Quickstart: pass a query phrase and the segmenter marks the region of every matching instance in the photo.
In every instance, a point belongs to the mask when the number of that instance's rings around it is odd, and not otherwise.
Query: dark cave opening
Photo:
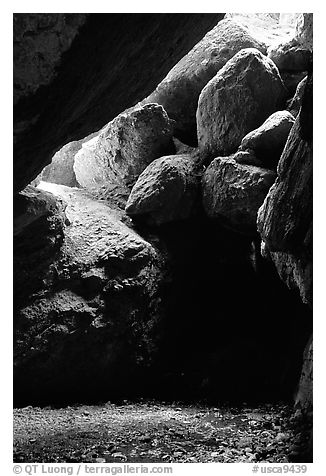
[[[258,239],[253,246],[253,238],[231,232],[206,219],[200,219],[192,223],[178,225],[178,231],[166,229],[165,239],[175,259],[173,289],[168,289],[169,301],[167,315],[165,341],[162,345],[162,354],[159,365],[159,394],[169,396],[169,392],[180,398],[207,398],[212,401],[255,402],[263,401],[292,400],[301,371],[303,350],[311,332],[311,310],[302,303],[299,296],[291,292],[280,280],[274,267],[260,256]]]

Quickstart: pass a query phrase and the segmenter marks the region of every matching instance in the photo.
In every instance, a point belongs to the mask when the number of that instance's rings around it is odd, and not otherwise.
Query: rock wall
[[[49,84],[53,80],[62,58],[63,53],[70,48],[71,44],[85,22],[87,18],[87,14],[34,13],[18,13],[13,15],[13,39],[14,43],[13,48],[14,72],[14,104],[24,97],[35,93],[41,86]]]
[[[312,304],[312,203],[313,199],[312,186],[312,116],[311,112],[312,106],[312,80],[310,76],[305,89],[302,109],[290,133],[277,169],[278,176],[275,183],[270,190],[258,214],[258,229],[265,244],[264,249],[265,255],[269,250],[271,258],[274,262],[281,278],[291,287],[298,288],[303,302]]]
[[[300,112],[290,133],[277,169],[278,175],[275,183],[271,188],[258,214],[258,228],[263,241],[263,254],[272,260],[281,279],[286,283],[289,288],[299,291],[302,301],[312,307],[312,292],[313,270],[312,253],[313,171],[312,167],[313,159],[312,132],[312,74],[310,74],[305,85]],[[303,365],[296,400],[305,414],[310,413],[312,408],[312,340],[309,340],[303,356]]]

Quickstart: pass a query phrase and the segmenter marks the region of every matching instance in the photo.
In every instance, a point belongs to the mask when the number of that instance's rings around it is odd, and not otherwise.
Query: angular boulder
[[[272,61],[262,55],[257,49],[249,48],[239,52],[227,63],[205,87],[200,94],[197,111],[197,121],[198,143],[200,149],[204,155],[211,157],[218,155],[227,155],[235,151],[246,134],[262,124],[262,122],[274,112],[282,108],[285,97],[285,89],[276,67]]]
[[[276,168],[280,157],[295,119],[290,112],[284,110],[275,112],[259,127],[245,136],[242,140],[240,146],[240,151],[252,150],[255,152],[255,156],[260,160],[264,167],[271,168]]]
[[[98,394],[115,396],[126,389],[132,392],[134,378],[151,364],[160,335],[157,329],[163,307],[159,303],[158,289],[163,276],[164,260],[154,246],[142,238],[122,221],[123,213],[89,197],[83,190],[42,182],[39,194],[47,197],[52,195],[52,201],[65,202],[66,223],[59,228],[61,234],[54,243],[52,227],[45,227],[42,217],[27,226],[21,227],[15,242],[16,275],[18,280],[16,288],[14,322],[15,333],[14,366],[15,397],[18,404],[25,404],[93,398],[95,389]],[[51,216],[52,220],[61,221],[61,214],[53,209]],[[26,251],[34,246],[34,252],[26,256]],[[29,248],[20,246],[29,241]]]
[[[219,220],[221,224],[236,231],[248,234],[255,234],[256,230],[257,212],[275,179],[276,175],[273,171],[249,165],[240,164],[231,158],[216,158],[210,164],[203,175],[202,182],[203,203],[205,211],[209,217]]]
[[[256,48],[266,54],[266,48],[264,44],[253,38],[245,28],[231,19],[221,21],[185,56],[173,67],[169,73],[157,87],[142,103],[152,102],[161,104],[172,119],[176,121],[174,131],[175,136],[188,143],[194,143],[196,139],[196,112],[198,100],[201,91],[208,82],[236,53],[245,48]]]
[[[78,182],[83,187],[96,195],[108,193],[116,188],[120,194],[125,197],[129,194],[128,189],[133,186],[141,172],[154,160],[168,153],[173,153],[175,149],[172,138],[172,125],[162,106],[155,104],[148,104],[141,107],[132,108],[119,115],[104,128],[100,134],[84,144],[81,150],[76,154],[73,168]]]
[[[194,166],[194,161],[190,155],[173,155],[160,158],[154,161],[142,172],[132,190],[126,205],[126,213],[130,216],[135,218],[140,217],[144,219],[150,224],[159,225],[173,221],[186,219],[191,215],[197,194],[197,189],[198,181]]]

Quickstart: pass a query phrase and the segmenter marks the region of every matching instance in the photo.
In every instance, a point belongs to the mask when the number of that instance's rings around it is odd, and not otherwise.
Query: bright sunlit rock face
[[[295,33],[297,19],[302,14],[298,13],[227,13],[225,17],[231,18],[247,28],[251,35],[259,40],[264,42],[267,46],[281,42],[288,41],[294,37]]]

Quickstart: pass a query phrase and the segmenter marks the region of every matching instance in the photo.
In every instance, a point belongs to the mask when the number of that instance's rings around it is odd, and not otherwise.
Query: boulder
[[[85,142],[87,142],[98,135],[102,131],[98,131],[78,141],[71,142],[65,145],[54,155],[50,164],[45,167],[42,171],[31,183],[31,185],[37,187],[41,181],[69,186],[70,187],[81,187],[77,180],[74,170],[75,156]]]
[[[37,186],[42,181],[64,185],[72,187],[79,187],[79,184],[76,179],[75,173],[73,168],[75,155],[81,148],[79,141],[74,141],[64,146],[54,155],[50,164],[46,166],[38,176],[31,184]]]
[[[206,170],[203,176],[202,183],[203,203],[205,211],[209,217],[217,219],[225,226],[239,232],[250,234],[256,234],[256,228],[257,212],[275,179],[276,175],[273,171],[249,165],[239,164],[232,158],[216,158],[211,163]]]
[[[126,197],[129,193],[129,189],[133,186],[141,172],[154,160],[168,153],[173,153],[175,149],[172,138],[172,127],[169,119],[162,106],[154,104],[148,104],[143,106],[132,108],[119,115],[105,127],[99,135],[84,143],[80,151],[76,154],[73,168],[78,182],[81,186],[96,195],[108,194],[113,190],[117,190],[121,197]]]
[[[296,89],[296,91],[294,96],[290,102],[287,108],[294,117],[297,117],[298,114],[302,103],[302,100],[305,87],[307,80],[307,76],[306,76],[301,80]]]
[[[312,78],[308,78],[303,97],[301,110],[292,128],[278,165],[277,171],[278,175],[276,182],[270,190],[259,212],[257,225],[260,234],[267,247],[281,277],[289,287],[298,289],[304,303],[312,304],[312,205],[313,201],[312,142]]]
[[[204,155],[213,157],[219,154],[226,155],[235,151],[246,134],[262,124],[262,122],[274,112],[282,108],[285,97],[285,89],[277,69],[272,61],[261,54],[258,50],[250,48],[239,52],[230,60],[226,64],[205,87],[200,94],[198,105],[197,114],[198,146]]]
[[[286,111],[277,111],[270,116],[263,124],[256,129],[245,136],[242,140],[240,146],[240,151],[252,150],[255,152],[255,156],[261,161],[264,167],[271,168],[276,168],[280,157],[283,150],[292,126],[294,122],[294,118],[290,112]]]
[[[237,163],[251,165],[262,167],[263,165],[261,161],[256,156],[254,150],[250,149],[251,150],[239,150],[234,154],[231,156]]]
[[[159,225],[173,221],[186,219],[191,215],[197,194],[197,187],[198,181],[194,167],[194,163],[190,155],[172,155],[160,158],[154,161],[142,172],[132,190],[126,206],[126,213],[133,218],[142,217],[150,224]]]
[[[14,370],[15,395],[17,402],[34,403],[85,399],[106,392],[112,397],[127,388],[132,393],[133,379],[151,364],[160,335],[157,329],[163,307],[159,302],[158,290],[163,276],[164,260],[156,248],[123,223],[123,213],[110,208],[107,204],[91,199],[83,190],[42,182],[39,186],[46,190],[39,192],[42,197],[52,195],[52,201],[65,202],[66,223],[60,230],[60,238],[53,242],[53,230],[43,225],[42,217],[32,223],[34,242],[30,241],[31,225],[22,227],[16,238],[15,255],[19,285],[16,290],[14,327],[15,331]],[[19,246],[29,240],[29,250],[35,245],[35,252],[26,257],[26,247]],[[61,215],[53,209],[52,220],[61,220]]]
[[[60,199],[56,199],[52,194],[28,185],[21,194],[17,195],[14,200],[14,221],[13,225],[14,237],[14,302],[19,302],[21,306],[37,289],[42,287],[46,272],[45,271],[46,267],[50,265],[62,245],[64,237],[64,230],[67,219],[65,213],[66,203]]]
[[[285,71],[288,72],[296,72],[307,71],[309,67],[312,60],[312,55],[310,51],[302,47],[296,40],[293,39],[288,42],[284,43],[274,46],[270,47],[268,51],[268,56],[276,65],[281,72]]]
[[[263,43],[253,38],[245,28],[233,20],[228,19],[221,21],[210,31],[204,37],[196,46],[173,67],[169,73],[157,87],[142,103],[152,102],[161,104],[167,112],[170,118],[176,121],[174,133],[176,137],[191,144],[196,142],[196,112],[199,95],[203,88],[226,63],[230,59],[243,48],[256,48],[266,54],[266,48]]]

